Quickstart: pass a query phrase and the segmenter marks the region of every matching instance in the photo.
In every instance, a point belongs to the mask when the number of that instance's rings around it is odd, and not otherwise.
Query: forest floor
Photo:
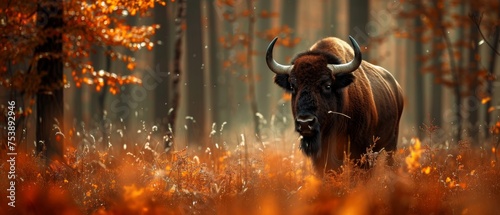
[[[395,154],[395,162],[393,166],[386,165],[384,152],[377,156],[373,153],[368,153],[364,161],[372,163],[373,168],[365,169],[356,167],[355,162],[344,161],[343,171],[322,177],[314,173],[309,162],[295,145],[282,140],[264,143],[239,142],[233,147],[214,146],[198,152],[182,149],[169,154],[155,152],[147,144],[117,151],[94,150],[90,147],[68,148],[65,154],[65,163],[56,161],[45,167],[39,159],[30,153],[18,153],[16,165],[16,208],[8,206],[9,198],[1,197],[0,214],[500,214],[500,164],[498,160],[500,154],[493,144],[482,147],[473,147],[465,141],[455,146],[431,145],[414,139],[406,146],[401,146]],[[3,161],[0,175],[5,178],[10,166]],[[9,181],[2,179],[0,185],[5,196]],[[7,160],[3,152],[0,159]]]

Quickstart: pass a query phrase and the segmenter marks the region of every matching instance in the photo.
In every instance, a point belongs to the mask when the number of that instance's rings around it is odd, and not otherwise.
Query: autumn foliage
[[[119,151],[97,151],[91,148],[81,147],[68,150],[66,157],[68,163],[53,162],[48,169],[40,167],[41,160],[29,153],[23,153],[18,156],[18,201],[15,211],[21,214],[39,213],[82,214],[423,214],[437,213],[492,214],[499,211],[497,204],[500,194],[498,152],[495,147],[479,149],[470,147],[465,141],[458,146],[435,145],[414,139],[397,149],[394,166],[387,166],[385,153],[370,152],[360,161],[345,161],[341,171],[332,173],[322,178],[313,173],[311,164],[293,144],[298,141],[289,134],[288,138],[269,140],[264,144],[248,141],[240,143],[223,142],[227,144],[200,151],[185,149],[176,152],[169,156],[157,152],[149,145],[130,147]],[[0,209],[1,214],[8,214],[14,210],[4,207],[6,199],[2,199]],[[360,162],[370,162],[372,169],[358,168]],[[8,180],[2,180],[0,186],[5,187]],[[0,171],[4,176],[7,168],[3,166]],[[243,146],[248,143],[248,150]]]
[[[283,135],[271,129],[258,140],[254,140],[255,134],[223,133],[224,126],[235,126],[238,122],[222,122],[219,130],[214,122],[210,136],[204,137],[207,144],[202,147],[182,147],[190,143],[178,142],[175,151],[164,152],[163,133],[158,131],[158,126],[149,129],[143,119],[135,118],[131,121],[141,122],[141,128],[135,133],[122,122],[113,124],[107,149],[99,149],[98,144],[104,141],[87,130],[76,127],[68,128],[62,141],[66,147],[61,159],[48,161],[29,150],[19,150],[16,159],[16,208],[7,207],[8,198],[0,197],[0,214],[241,214],[499,214],[500,188],[499,149],[500,121],[487,128],[492,138],[479,143],[468,141],[433,142],[431,136],[424,140],[403,135],[397,150],[393,153],[394,165],[387,165],[387,152],[374,152],[370,147],[360,160],[344,160],[341,170],[321,176],[314,172],[311,163],[298,148],[299,138],[290,127]],[[62,59],[68,77],[50,88],[89,85],[99,91],[107,89],[113,94],[119,93],[121,85],[140,84],[141,80],[125,71],[106,71],[95,67],[88,58],[99,49],[105,51],[106,56],[123,64],[132,72],[137,64],[130,53],[142,49],[150,50],[156,45],[152,37],[159,29],[158,25],[133,26],[126,22],[129,16],[148,16],[152,7],[168,4],[157,0],[94,0],[34,1],[0,0],[0,85],[31,97],[41,90],[43,74],[36,70],[38,61],[53,58]],[[482,59],[481,55],[464,55],[461,51],[485,46],[486,42],[473,44],[465,37],[446,45],[448,30],[462,28],[483,30],[487,35],[494,31],[487,26],[498,26],[497,12],[498,3],[481,1],[466,1],[479,11],[485,11],[478,28],[471,19],[479,18],[455,13],[459,1],[434,1],[402,1],[410,6],[399,15],[403,22],[412,22],[419,16],[425,24],[420,28],[397,29],[396,37],[415,39],[414,35],[421,34],[420,43],[433,47],[428,54],[419,57],[419,63],[426,63],[423,72],[435,74],[437,84],[452,87],[460,86],[459,97],[466,96],[470,89],[491,83],[495,77],[487,69],[468,63]],[[294,35],[292,26],[279,26],[250,34],[244,29],[234,29],[231,34],[219,35],[216,40],[227,54],[221,61],[223,72],[238,76],[245,84],[259,80],[258,74],[250,80],[241,70],[251,68],[252,55],[262,57],[263,52],[251,47],[256,38],[269,41],[278,35],[278,44],[288,48],[296,46],[302,39]],[[234,9],[242,0],[218,0],[209,2],[223,8],[222,22],[229,25],[245,20],[274,18],[279,14],[268,10]],[[37,13],[41,4],[56,4],[62,2],[64,26],[60,28],[44,28],[44,18]],[[34,49],[59,32],[62,36],[63,54],[45,53],[35,55]],[[7,176],[8,169],[6,152],[0,153],[0,177]],[[492,100],[491,92],[478,91],[483,104]],[[464,61],[461,67],[451,68],[450,61]],[[443,59],[439,64],[428,64],[429,60],[436,57]],[[9,180],[1,178],[0,188],[9,187]],[[180,33],[187,28],[179,15]],[[431,133],[437,128],[432,125],[423,127]],[[290,101],[290,94],[283,94],[282,101]],[[439,20],[442,13],[446,13],[447,19]],[[187,136],[192,128],[185,125]],[[491,106],[487,110],[491,113],[495,108]]]
[[[473,50],[488,46],[490,37],[495,31],[494,27],[500,24],[497,17],[499,5],[498,1],[471,1],[467,0],[446,2],[441,0],[433,2],[417,1],[407,3],[408,9],[400,12],[398,16],[408,25],[413,25],[414,20],[418,18],[422,21],[422,25],[411,28],[403,27],[407,25],[400,26],[396,31],[396,37],[411,39],[423,44],[429,44],[430,46],[422,56],[418,56],[418,61],[425,64],[423,71],[425,73],[431,73],[435,75],[435,83],[444,85],[449,87],[462,86],[463,88],[460,92],[462,96],[470,95],[471,91],[466,89],[477,87],[495,79],[491,72],[485,67],[481,67],[477,65],[481,58],[487,58],[479,52]],[[489,97],[488,93],[481,90],[478,94],[483,98]],[[443,59],[440,64],[431,64],[432,59]],[[459,12],[460,8],[468,7],[469,13],[463,13]],[[453,35],[463,31],[461,38]],[[486,38],[481,38],[477,32],[483,35]],[[421,38],[416,36],[421,34]]]
[[[461,139],[462,128],[468,126],[472,139],[476,139],[478,135],[480,124],[484,122],[483,132],[488,136],[488,128],[495,124],[496,118],[491,116],[498,109],[490,99],[495,96],[494,84],[498,79],[496,72],[497,59],[500,55],[498,43],[500,32],[499,12],[500,2],[487,0],[456,0],[452,1],[438,0],[436,1],[411,1],[405,2],[404,9],[399,12],[397,16],[403,24],[397,26],[395,30],[395,37],[414,40],[421,51],[415,60],[418,65],[420,76],[427,74],[432,75],[432,84],[445,86],[453,90],[456,125],[455,134],[457,139]],[[473,103],[479,105],[473,108],[460,109],[464,103]],[[479,116],[483,110],[485,112],[484,116]],[[461,111],[469,112],[461,115]]]
[[[148,10],[154,7],[156,2],[163,4],[163,2],[154,0],[134,1],[108,0],[88,1],[70,0],[72,1],[1,1],[0,14],[1,23],[0,29],[2,33],[0,45],[0,61],[3,62],[0,68],[0,84],[6,87],[21,91],[27,95],[33,95],[40,89],[41,85],[40,81],[43,74],[38,74],[35,68],[40,58],[55,58],[62,59],[65,67],[71,71],[71,78],[65,78],[64,82],[50,87],[59,88],[71,83],[66,79],[73,79],[75,85],[79,87],[83,84],[93,85],[98,92],[105,85],[109,86],[110,93],[115,94],[119,92],[119,86],[126,84],[138,84],[142,81],[134,76],[120,75],[107,71],[96,69],[88,59],[89,55],[95,52],[97,48],[110,47],[123,47],[129,50],[134,51],[144,48],[151,50],[155,43],[151,39],[159,25],[139,26],[132,26],[126,23],[126,17],[131,16],[148,16]],[[45,53],[34,56],[34,48],[42,44],[53,35],[62,32],[63,54]],[[63,28],[44,28],[49,17],[56,15],[48,11],[37,13],[38,8],[52,4],[62,4],[63,12]],[[112,49],[105,52],[112,60],[119,60],[126,64],[129,70],[133,70],[135,66],[134,58],[127,54]]]

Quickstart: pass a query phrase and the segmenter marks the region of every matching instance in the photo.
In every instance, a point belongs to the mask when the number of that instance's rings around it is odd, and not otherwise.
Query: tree
[[[53,156],[62,157],[65,132],[63,124],[63,89],[65,85],[71,85],[63,74],[64,67],[70,70],[74,85],[79,88],[82,84],[93,85],[97,91],[101,91],[105,85],[109,87],[109,91],[113,94],[119,93],[120,85],[141,83],[141,80],[133,76],[122,76],[102,70],[97,71],[91,63],[84,61],[92,51],[92,44],[103,47],[112,46],[121,46],[133,51],[144,47],[151,49],[155,44],[149,39],[156,31],[158,25],[142,26],[135,27],[127,25],[124,20],[127,16],[140,16],[147,15],[147,11],[155,5],[153,0],[136,2],[120,1],[95,1],[91,2],[76,0],[65,1],[55,0],[43,2],[32,0],[30,1],[2,1],[0,13],[5,15],[1,27],[1,47],[3,51],[0,55],[0,59],[6,66],[11,61],[11,68],[0,66],[0,84],[12,90],[18,91],[27,98],[36,98],[37,117],[36,148],[37,154],[50,159]],[[135,66],[134,59],[128,55],[110,50],[105,53],[114,60],[118,59],[127,64],[128,69],[133,70]],[[13,74],[7,73],[8,69],[16,69]],[[30,113],[32,108],[28,106],[24,112]]]
[[[415,115],[416,123],[418,128],[424,124],[425,120],[425,116],[424,111],[425,111],[424,88],[424,78],[422,75],[422,67],[423,69],[422,63],[421,56],[424,55],[424,44],[420,41],[423,41],[424,33],[421,31],[417,31],[415,35],[417,43],[415,45],[415,50],[417,58],[416,61],[414,78],[415,82],[415,87],[414,91],[415,96],[415,100],[413,105],[415,106]],[[423,22],[418,16],[415,20],[415,28],[419,29],[423,29]],[[422,135],[422,129],[417,129],[417,134],[420,138]],[[418,4],[414,6],[419,10],[421,6]]]
[[[479,119],[479,106],[481,98],[474,96],[468,96],[465,104],[469,110],[468,122],[470,125],[468,131],[468,133],[473,141],[478,142],[479,134],[479,125],[478,127]],[[471,76],[475,76],[480,69],[479,49],[478,45],[471,45],[468,56],[468,71]],[[469,39],[473,43],[478,44],[480,40],[479,39],[479,34],[477,29],[471,25],[468,30],[469,30]],[[479,84],[480,80],[476,78],[471,78],[471,80],[467,83],[469,92],[475,92],[479,88]],[[473,6],[471,1],[470,4],[470,17],[478,17],[479,15],[478,8]]]
[[[439,77],[433,74],[432,75],[432,92],[430,101],[431,105],[430,110],[430,124],[442,125],[443,121],[442,113],[443,99],[442,93],[443,91],[443,87],[440,83]],[[443,60],[438,57],[434,57],[430,65],[437,70],[442,70]],[[443,44],[443,38],[438,36],[433,38],[432,45],[433,47],[437,47],[441,44]],[[436,14],[436,17],[437,23],[441,23],[443,20],[442,14]],[[435,51],[435,56],[442,56],[442,49],[440,49]],[[442,4],[442,1],[434,1],[434,6],[436,7],[440,4]]]
[[[471,16],[471,19],[478,31],[481,36],[482,41],[487,44],[490,49],[490,57],[487,68],[488,72],[486,82],[486,93],[487,97],[482,100],[482,103],[485,104],[485,124],[488,126],[484,126],[484,132],[488,138],[490,133],[490,126],[494,126],[491,129],[493,132],[498,131],[497,127],[500,123],[494,123],[494,125],[491,124],[492,121],[491,114],[495,109],[492,105],[493,91],[493,83],[495,75],[496,61],[497,57],[500,56],[499,46],[500,38],[500,24],[497,23],[492,25],[492,29],[490,29],[491,38],[486,36],[481,29],[482,19],[482,14],[478,16],[477,13],[475,16]],[[497,12],[497,20],[500,16]],[[496,8],[492,10],[497,10],[500,8]]]
[[[179,107],[180,99],[180,88],[181,66],[182,47],[183,35],[183,29],[186,3],[182,0],[178,1],[176,20],[176,32],[174,50],[174,62],[172,82],[172,90],[171,113],[168,113],[168,134],[166,142],[165,149],[172,146],[175,147],[174,142],[174,137],[176,126],[176,121]]]
[[[246,4],[235,4],[238,2],[220,0],[216,3],[222,7],[219,9],[225,22],[231,24],[230,31],[225,35],[220,37],[219,41],[222,46],[229,54],[222,63],[224,71],[228,74],[235,75],[246,84],[246,94],[242,95],[244,103],[250,103],[250,118],[253,123],[254,132],[259,139],[261,136],[261,120],[262,114],[259,110],[259,103],[257,102],[256,85],[262,85],[261,75],[255,71],[256,66],[254,62],[257,55],[263,59],[263,51],[258,51],[253,49],[259,38],[264,40],[263,44],[267,44],[275,37],[280,37],[276,45],[281,45],[287,47],[293,47],[300,42],[300,38],[292,37],[292,28],[286,25],[264,29],[255,30],[255,23],[257,20],[277,18],[278,13],[264,9],[262,10],[256,10],[257,7],[255,1],[246,1]],[[266,73],[266,78],[270,73],[265,65],[265,70],[260,72]],[[233,98],[229,93],[229,102]],[[268,7],[264,4],[264,8]],[[259,61],[264,65],[263,61]],[[239,88],[243,91],[245,89]],[[243,26],[247,28],[239,27]]]
[[[175,38],[170,36],[174,31],[172,30],[174,26],[173,23],[175,13],[172,7],[155,7],[153,12],[154,22],[159,24],[161,26],[158,30],[155,36],[155,40],[162,43],[154,48],[154,64],[150,69],[154,71],[156,76],[155,81],[157,84],[155,89],[154,108],[154,117],[159,126],[159,132],[168,132],[170,124],[168,117],[169,117],[169,110],[173,105],[170,101],[172,96],[169,89],[172,88],[171,83],[171,76],[165,77],[157,75],[158,73],[165,74],[172,69],[171,65],[173,65],[172,56],[173,38]],[[177,5],[180,5],[180,1],[177,1]]]
[[[405,37],[424,44],[429,44],[429,50],[420,57],[424,64],[433,63],[429,66],[425,66],[422,71],[433,75],[435,82],[452,89],[454,99],[453,116],[447,118],[453,126],[453,135],[455,142],[464,138],[473,138],[478,143],[478,128],[483,122],[487,122],[491,119],[480,119],[479,113],[481,101],[488,100],[492,92],[481,88],[484,84],[490,81],[492,77],[481,64],[481,42],[476,28],[473,24],[481,13],[486,17],[483,21],[492,26],[496,26],[496,20],[499,5],[492,1],[474,1],[470,0],[448,1],[443,0],[432,3],[426,2],[406,2],[412,9],[400,11],[399,17],[407,20],[420,19],[424,26],[415,26],[406,33]],[[417,39],[413,35],[423,34],[422,39]],[[441,58],[447,63],[436,64]],[[465,129],[467,135],[461,135]]]
[[[187,107],[187,115],[192,118],[192,123],[188,123],[189,127],[188,144],[192,144],[196,146],[201,146],[203,143],[203,138],[208,137],[207,113],[206,99],[204,93],[206,87],[205,78],[203,71],[204,66],[203,61],[203,57],[201,14],[201,1],[186,1],[186,33],[187,37],[186,44],[187,49],[186,58],[186,65]]]
[[[271,7],[272,1],[254,1],[253,11],[254,27],[253,26],[254,36],[250,54],[251,54],[253,65],[251,69],[253,70],[255,83],[255,103],[258,105],[255,111],[260,113],[260,116],[255,116],[254,121],[258,123],[259,127],[259,134],[262,138],[265,132],[260,132],[262,129],[263,123],[263,119],[271,119],[271,109],[275,107],[271,105],[273,99],[272,94],[272,89],[274,88],[273,77],[273,73],[268,70],[265,58],[258,54],[264,52],[264,48],[269,44],[269,41],[258,38],[258,34],[254,32],[266,31],[264,30],[270,29],[271,19],[267,18],[258,19],[264,14],[267,14],[271,17],[277,17],[277,13],[273,13]]]
[[[218,43],[218,39],[220,35],[220,27],[219,23],[220,19],[217,13],[217,5],[215,1],[205,1],[208,6],[207,14],[208,20],[208,28],[205,30],[209,31],[208,38],[209,42],[207,47],[209,51],[208,59],[208,63],[210,74],[210,105],[211,114],[213,123],[220,124],[226,121],[223,113],[227,112],[227,106],[223,100],[225,99],[224,92],[228,89],[224,89],[225,75],[221,73],[222,69],[221,60],[222,62],[222,51],[219,47]]]
[[[61,29],[63,26],[63,21],[62,17],[63,11],[63,5],[61,0],[56,0],[38,4],[36,13],[37,19],[36,27],[47,33],[42,43],[36,46],[34,53],[35,58],[40,56],[36,63],[36,73],[41,79],[40,85],[36,95],[37,122],[36,131],[37,140],[36,145],[36,151],[44,157],[56,157],[62,160],[63,146],[63,136],[62,134],[64,126],[63,117],[63,62],[61,57],[62,51],[62,34]]]
[[[96,113],[96,118],[98,122],[97,126],[99,127],[101,131],[100,132],[102,136],[101,146],[102,148],[106,148],[110,146],[109,138],[108,138],[110,134],[109,126],[110,128],[109,121],[106,119],[108,118],[106,109],[105,108],[105,104],[106,98],[108,94],[107,89],[108,88],[107,84],[104,84],[101,90],[97,92],[97,99],[96,104],[97,102]],[[108,71],[111,72],[112,65],[112,61],[109,55],[104,57],[104,71]],[[102,47],[106,49],[105,50],[105,51],[110,52],[112,47],[108,46],[106,47]]]
[[[356,39],[360,46],[365,46],[370,42],[368,37],[367,31],[370,29],[366,29],[368,21],[369,9],[369,0],[354,0],[349,2],[349,33]],[[366,34],[367,36],[361,36]]]
[[[253,59],[253,49],[255,29],[255,20],[254,5],[253,7],[254,0],[248,0],[247,3],[247,8],[246,13],[248,13],[248,38],[246,44],[247,51],[246,56],[247,57],[246,61],[247,61],[246,65],[248,81],[248,91],[250,102],[250,107],[252,116],[253,114],[254,129],[255,135],[259,138],[261,137],[260,126],[259,121],[257,101],[256,96],[255,83],[256,79],[255,79]]]

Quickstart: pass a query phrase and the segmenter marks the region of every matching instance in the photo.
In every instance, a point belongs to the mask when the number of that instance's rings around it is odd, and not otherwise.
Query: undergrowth
[[[345,160],[341,171],[333,172],[320,176],[314,173],[308,160],[290,141],[276,139],[267,143],[246,141],[240,141],[202,150],[181,149],[167,153],[158,151],[141,144],[118,150],[100,150],[90,147],[67,148],[64,161],[55,161],[47,166],[31,153],[17,153],[17,196],[15,209],[8,207],[6,198],[1,199],[0,214],[223,214],[463,214],[498,214],[500,198],[500,174],[497,159],[500,154],[494,145],[481,148],[472,147],[466,142],[447,148],[436,144],[430,145],[413,138],[409,145],[401,146],[393,155],[393,165],[387,165],[387,152],[374,152],[368,147],[368,152],[360,161]],[[0,171],[2,176],[7,175],[8,165],[4,162]],[[8,180],[0,180],[0,187],[8,187]],[[365,163],[372,168],[358,168]]]

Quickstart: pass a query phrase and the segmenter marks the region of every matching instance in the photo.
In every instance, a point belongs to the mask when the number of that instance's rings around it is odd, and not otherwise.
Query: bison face
[[[332,126],[335,126],[335,115],[331,114],[333,112],[341,112],[342,96],[342,89],[354,81],[354,76],[350,73],[346,73],[332,74],[331,70],[326,66],[329,64],[340,64],[338,59],[326,53],[311,52],[307,52],[298,56],[293,63],[294,67],[289,74],[277,74],[275,78],[275,83],[287,91],[292,94],[292,111],[295,121],[295,130],[302,136],[301,143],[301,148],[307,156],[320,155],[321,131],[329,131]]]
[[[361,62],[361,58],[359,47],[355,41],[351,38],[352,43],[355,47],[355,59],[348,63],[344,64],[336,57],[326,52],[310,51],[301,54],[297,56],[292,65],[282,65],[275,62],[272,58],[272,48],[276,39],[270,44],[266,57],[269,68],[276,73],[275,83],[287,91],[292,94],[292,110],[295,121],[295,130],[302,136],[301,143],[301,148],[306,155],[311,156],[319,156],[321,152],[320,146],[322,133],[330,131],[333,126],[335,126],[337,116],[331,113],[342,113],[342,109],[343,97],[342,90],[354,81],[354,75],[351,73],[358,68]]]

